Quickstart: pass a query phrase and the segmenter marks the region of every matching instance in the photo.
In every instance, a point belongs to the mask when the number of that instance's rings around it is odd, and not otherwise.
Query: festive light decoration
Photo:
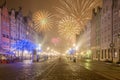
[[[60,6],[56,8],[56,11],[58,12],[57,15],[58,19],[59,18],[63,17],[67,15],[68,16],[70,16],[77,20],[79,23],[81,28],[84,28],[84,24],[86,24],[86,23],[90,18],[91,20],[91,13],[93,12],[91,12],[93,8],[99,5],[101,5],[101,0],[59,0],[61,4]]]
[[[71,17],[67,17],[69,16],[65,17],[59,22],[58,29],[60,30],[58,31],[60,35],[67,39],[70,39],[75,38],[73,37],[77,34],[79,34],[80,28],[79,24],[76,20]]]
[[[53,22],[53,15],[51,14],[47,11],[39,11],[33,14],[33,20],[35,23],[34,29],[39,32],[44,31],[44,32],[50,30],[52,28]]]
[[[68,53],[71,55],[75,53],[76,50],[73,48],[71,48]]]
[[[12,48],[15,48],[13,49],[24,51],[24,50],[31,51],[32,52],[35,48],[36,50],[36,45],[31,42],[27,40],[21,40],[17,41],[14,45],[13,43]]]

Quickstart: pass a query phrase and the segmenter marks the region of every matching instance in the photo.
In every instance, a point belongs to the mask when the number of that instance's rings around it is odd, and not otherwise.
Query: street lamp
[[[47,51],[51,48],[47,47]]]
[[[74,43],[73,46],[74,47],[77,45]]]
[[[40,47],[41,47],[41,44],[37,45]]]
[[[78,47],[76,46],[75,48],[77,52],[78,48]]]
[[[120,40],[120,33],[118,33],[118,37]],[[120,51],[119,53],[119,62],[120,60]],[[120,50],[118,46],[119,52]]]
[[[42,50],[41,45],[42,44],[38,44],[37,49],[36,47],[37,53],[38,54],[40,54],[41,50]]]

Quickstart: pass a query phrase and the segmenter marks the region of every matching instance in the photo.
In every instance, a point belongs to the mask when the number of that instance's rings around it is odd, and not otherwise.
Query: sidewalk
[[[79,65],[82,66],[89,70],[94,71],[98,74],[99,74],[108,78],[112,80],[120,80],[120,66],[116,66],[115,64],[111,63],[103,62],[99,61],[85,60],[79,60],[76,62],[81,64]]]

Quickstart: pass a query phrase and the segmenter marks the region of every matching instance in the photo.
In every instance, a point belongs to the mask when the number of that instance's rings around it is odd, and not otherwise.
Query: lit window
[[[120,11],[119,9],[118,15],[120,18]]]

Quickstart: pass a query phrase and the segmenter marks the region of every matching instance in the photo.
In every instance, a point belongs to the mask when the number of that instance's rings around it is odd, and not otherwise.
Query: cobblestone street
[[[28,62],[22,63],[23,62],[19,63],[7,64],[1,64],[0,67],[0,80],[35,80],[36,77],[41,75],[45,70],[47,70],[48,67],[55,63],[53,61],[54,59],[51,60],[45,61],[37,63],[32,63]]]
[[[53,66],[55,67],[53,67],[48,71],[46,75],[42,75],[44,76],[38,78],[38,80],[110,80],[106,78],[100,75],[99,75],[92,71],[90,71],[81,66],[78,66],[78,64],[74,63],[64,59],[61,60],[57,62],[59,63],[55,63],[57,64]]]
[[[95,63],[97,64],[94,63],[94,67],[92,64],[93,64],[91,61],[87,66],[87,67],[83,64],[89,63],[87,62],[80,61],[75,63],[72,61],[66,58],[62,58],[60,59],[50,59],[46,61],[35,63],[20,63],[10,64],[0,65],[0,80],[119,80],[119,78],[116,78],[114,74],[113,77],[114,78],[107,77],[106,75],[107,71],[109,74],[109,71],[103,67],[102,67],[104,65],[102,64],[101,64],[102,66],[100,66],[104,69],[105,69],[104,71],[101,69],[103,72],[100,72],[99,70],[100,65],[99,64]],[[114,66],[108,65],[105,66],[105,65],[104,63],[105,68],[107,66],[111,67],[115,67]],[[97,67],[96,69],[98,70],[93,69],[98,65],[99,65],[98,69]],[[117,70],[113,70],[114,72]],[[88,66],[91,65],[92,67]],[[106,73],[104,72],[105,71],[106,71]],[[119,67],[118,68],[119,70]]]

